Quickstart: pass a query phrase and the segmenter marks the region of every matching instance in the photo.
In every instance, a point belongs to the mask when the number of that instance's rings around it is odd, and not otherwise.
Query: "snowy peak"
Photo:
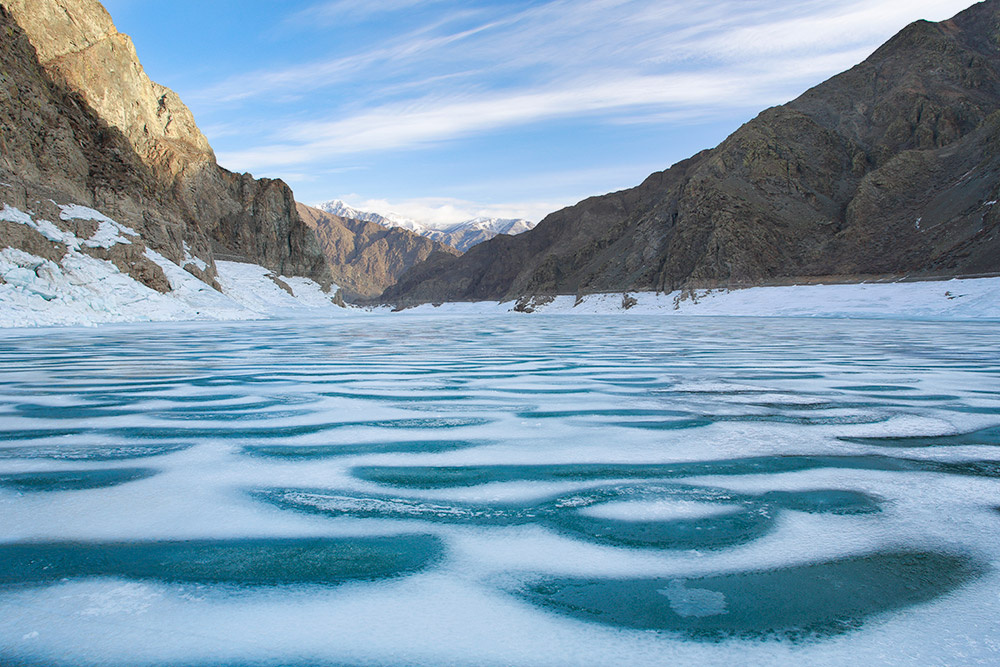
[[[455,224],[440,230],[446,233],[451,233],[468,230],[486,231],[498,234],[506,234],[515,235],[533,228],[535,223],[522,219],[514,219],[482,217],[478,217],[470,220]]]
[[[314,208],[339,217],[375,223],[388,227],[401,227],[417,231],[417,228],[424,229],[424,225],[391,213],[384,215],[375,212],[361,211],[350,206],[339,199],[317,204]]]
[[[316,208],[339,217],[375,223],[390,228],[397,227],[407,229],[420,235],[453,247],[463,252],[475,245],[488,240],[500,234],[516,235],[533,228],[536,223],[521,219],[479,217],[441,227],[414,220],[392,213],[380,213],[357,210],[339,199],[317,204]]]

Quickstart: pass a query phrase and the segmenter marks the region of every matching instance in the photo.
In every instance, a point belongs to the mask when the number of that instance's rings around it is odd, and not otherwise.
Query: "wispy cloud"
[[[334,0],[316,4],[294,13],[285,20],[289,23],[319,23],[324,26],[343,22],[352,22],[370,19],[389,12],[393,12],[417,6],[434,4],[443,0]]]
[[[277,69],[254,71],[234,76],[194,94],[196,98],[225,103],[277,95],[304,95],[315,90],[361,80],[384,80],[388,77],[415,72],[414,65],[429,59],[433,60],[435,54],[447,49],[453,45],[495,27],[499,23],[485,23],[474,27],[438,35],[430,34],[443,25],[454,23],[455,16],[412,30],[401,36],[391,44],[344,56]],[[437,80],[452,78],[455,73],[446,71],[435,75]]]
[[[282,129],[284,136],[309,143],[301,146],[280,144],[244,152],[239,158],[269,152],[279,165],[300,155],[312,159],[327,150],[337,153],[403,147],[534,120],[645,104],[658,106],[660,114],[684,106],[743,108],[779,99],[784,90],[772,85],[777,82],[800,83],[851,64],[912,17],[961,8],[963,0],[889,0],[881,3],[857,2],[839,5],[811,0],[788,7],[787,3],[690,0],[555,0],[513,12],[474,10],[465,18],[477,20],[455,26],[453,3],[412,0],[339,0],[314,6],[306,11],[330,16],[395,11],[405,7],[432,4],[442,12],[429,12],[424,22],[392,42],[362,52],[271,71],[259,71],[225,81],[204,92],[205,96],[228,102],[278,94],[299,94],[342,85],[362,92],[350,102],[359,112],[336,120],[316,119],[294,132]],[[383,104],[387,87],[401,96],[413,79],[423,82],[413,90],[419,96],[389,105]],[[511,87],[502,73],[517,71],[517,87]],[[462,94],[476,95],[484,101],[456,102]],[[585,80],[585,86],[566,87],[567,80]],[[375,105],[365,107],[366,94]],[[752,74],[758,81],[741,80]]]
[[[698,117],[715,107],[757,109],[774,101],[804,76],[830,68],[830,55],[803,59],[788,67],[763,69],[746,67],[710,72],[638,75],[584,79],[556,88],[546,86],[528,90],[519,89],[483,95],[422,98],[376,107],[343,119],[290,124],[275,131],[279,142],[220,155],[226,163],[240,163],[257,169],[291,165],[332,156],[380,150],[407,149],[503,128],[562,118],[599,114],[627,114],[628,122],[638,122],[644,113],[662,117],[663,112]],[[849,65],[857,53],[839,58]],[[617,115],[606,118],[611,123]]]
[[[267,105],[269,128],[219,152],[220,162],[233,169],[309,175],[348,156],[435,147],[541,123],[583,120],[592,125],[687,124],[744,114],[787,101],[810,86],[862,60],[903,25],[919,18],[941,20],[968,6],[972,0],[801,0],[795,3],[772,0],[511,0],[498,2],[447,0],[335,0],[315,4],[287,19],[325,32],[317,44],[336,43],[337,28],[375,18],[380,38],[347,51],[329,48],[325,57],[287,67],[255,71],[228,78],[204,89],[199,97],[224,107]]]

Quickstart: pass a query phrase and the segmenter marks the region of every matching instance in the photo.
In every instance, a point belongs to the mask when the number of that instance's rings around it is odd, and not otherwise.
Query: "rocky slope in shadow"
[[[457,250],[405,229],[385,227],[376,223],[341,217],[299,203],[298,212],[307,225],[314,230],[328,263],[334,282],[342,288],[345,298],[352,301],[369,301],[378,297],[385,289],[394,284],[404,272],[433,253],[438,252],[451,256],[459,254]]]
[[[215,286],[214,252],[237,255],[284,275],[300,275],[328,284],[331,278],[315,236],[298,215],[291,191],[283,182],[230,173],[217,165],[210,145],[198,129],[189,110],[172,91],[150,81],[139,62],[130,39],[116,30],[109,15],[96,0],[0,0],[0,28],[5,36],[0,49],[0,94],[7,99],[0,110],[0,183],[0,202],[60,219],[50,200],[91,206],[137,230],[144,241],[172,261],[183,264],[188,253],[208,265],[198,269],[199,261],[184,268]]]
[[[942,23],[919,21],[905,28],[863,63],[815,87],[788,104],[766,110],[714,148],[652,175],[636,188],[588,199],[548,216],[532,231],[483,243],[457,258],[435,253],[383,294],[383,300],[403,305],[433,301],[506,299],[529,294],[559,294],[742,285],[878,275],[938,276],[1000,272],[1000,196],[1000,0],[987,0]]]

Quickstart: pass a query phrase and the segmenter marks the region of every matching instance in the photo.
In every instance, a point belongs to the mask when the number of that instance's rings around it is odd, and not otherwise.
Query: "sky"
[[[811,86],[858,63],[909,22],[920,19],[944,20],[974,3],[965,0],[280,0],[103,0],[120,31],[131,35],[148,76],[180,93],[215,150],[220,164],[230,170],[285,180],[304,204],[340,198],[358,209],[394,213],[441,226],[481,215],[539,220],[548,213],[591,196],[635,186],[650,174],[718,143],[765,108],[791,100]]]

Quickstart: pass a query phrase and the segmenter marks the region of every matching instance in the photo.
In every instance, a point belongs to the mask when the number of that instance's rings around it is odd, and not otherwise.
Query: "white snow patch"
[[[272,273],[260,265],[226,261],[216,261],[217,280],[225,294],[246,308],[258,312],[265,312],[271,309],[294,308],[297,304],[294,297],[280,287],[270,277]]]
[[[291,288],[295,297],[301,304],[316,307],[325,307],[331,304],[333,297],[339,288],[336,284],[332,285],[328,291],[324,291],[321,285],[310,279],[305,277],[300,277],[280,276],[279,278]]]
[[[673,580],[668,587],[659,591],[662,594],[667,596],[673,611],[683,617],[703,617],[719,615],[728,613],[725,595],[723,593],[706,589],[686,588],[684,580]]]
[[[133,229],[118,223],[97,211],[84,206],[74,205],[60,205],[61,212],[60,216],[62,220],[69,220],[76,219],[97,221],[99,225],[97,230],[91,238],[84,241],[83,245],[94,248],[98,247],[107,248],[120,243],[132,243],[122,234],[138,238],[138,233]]]
[[[199,270],[204,271],[208,266],[206,262],[200,258],[191,254],[190,249],[186,241],[183,242],[184,262],[184,266],[193,265]]]
[[[580,513],[590,517],[623,521],[662,521],[700,519],[734,512],[740,509],[740,505],[680,500],[655,500],[651,501],[611,501],[580,509]]]
[[[69,221],[74,219],[98,221],[99,225],[97,230],[91,238],[83,241],[83,246],[107,248],[120,243],[132,243],[124,235],[138,238],[139,234],[134,229],[118,223],[96,210],[78,205],[72,204],[70,205],[58,205],[61,210],[60,219]]]
[[[218,283],[222,287],[223,293],[246,308],[256,312],[287,315],[293,312],[298,315],[307,314],[302,309],[315,309],[317,314],[329,314],[346,312],[332,303],[332,295],[323,292],[319,284],[307,278],[297,277],[276,276],[266,268],[253,264],[225,261],[216,261]],[[274,277],[286,284],[293,290],[291,295],[276,283]]]
[[[91,220],[101,222],[106,222],[117,225],[114,221],[98,211],[89,207],[73,204],[68,205],[58,205],[61,210],[60,218],[64,220],[71,220],[75,219],[86,220]],[[139,236],[134,230],[130,230],[132,235]]]
[[[33,221],[29,215],[16,208],[9,206],[8,204],[4,204],[3,209],[0,209],[0,220],[27,225],[34,227]]]
[[[94,248],[109,248],[114,245],[119,244],[131,244],[130,240],[122,236],[122,232],[138,236],[128,228],[112,223],[100,221],[98,229],[92,237],[83,242],[83,245]]]

